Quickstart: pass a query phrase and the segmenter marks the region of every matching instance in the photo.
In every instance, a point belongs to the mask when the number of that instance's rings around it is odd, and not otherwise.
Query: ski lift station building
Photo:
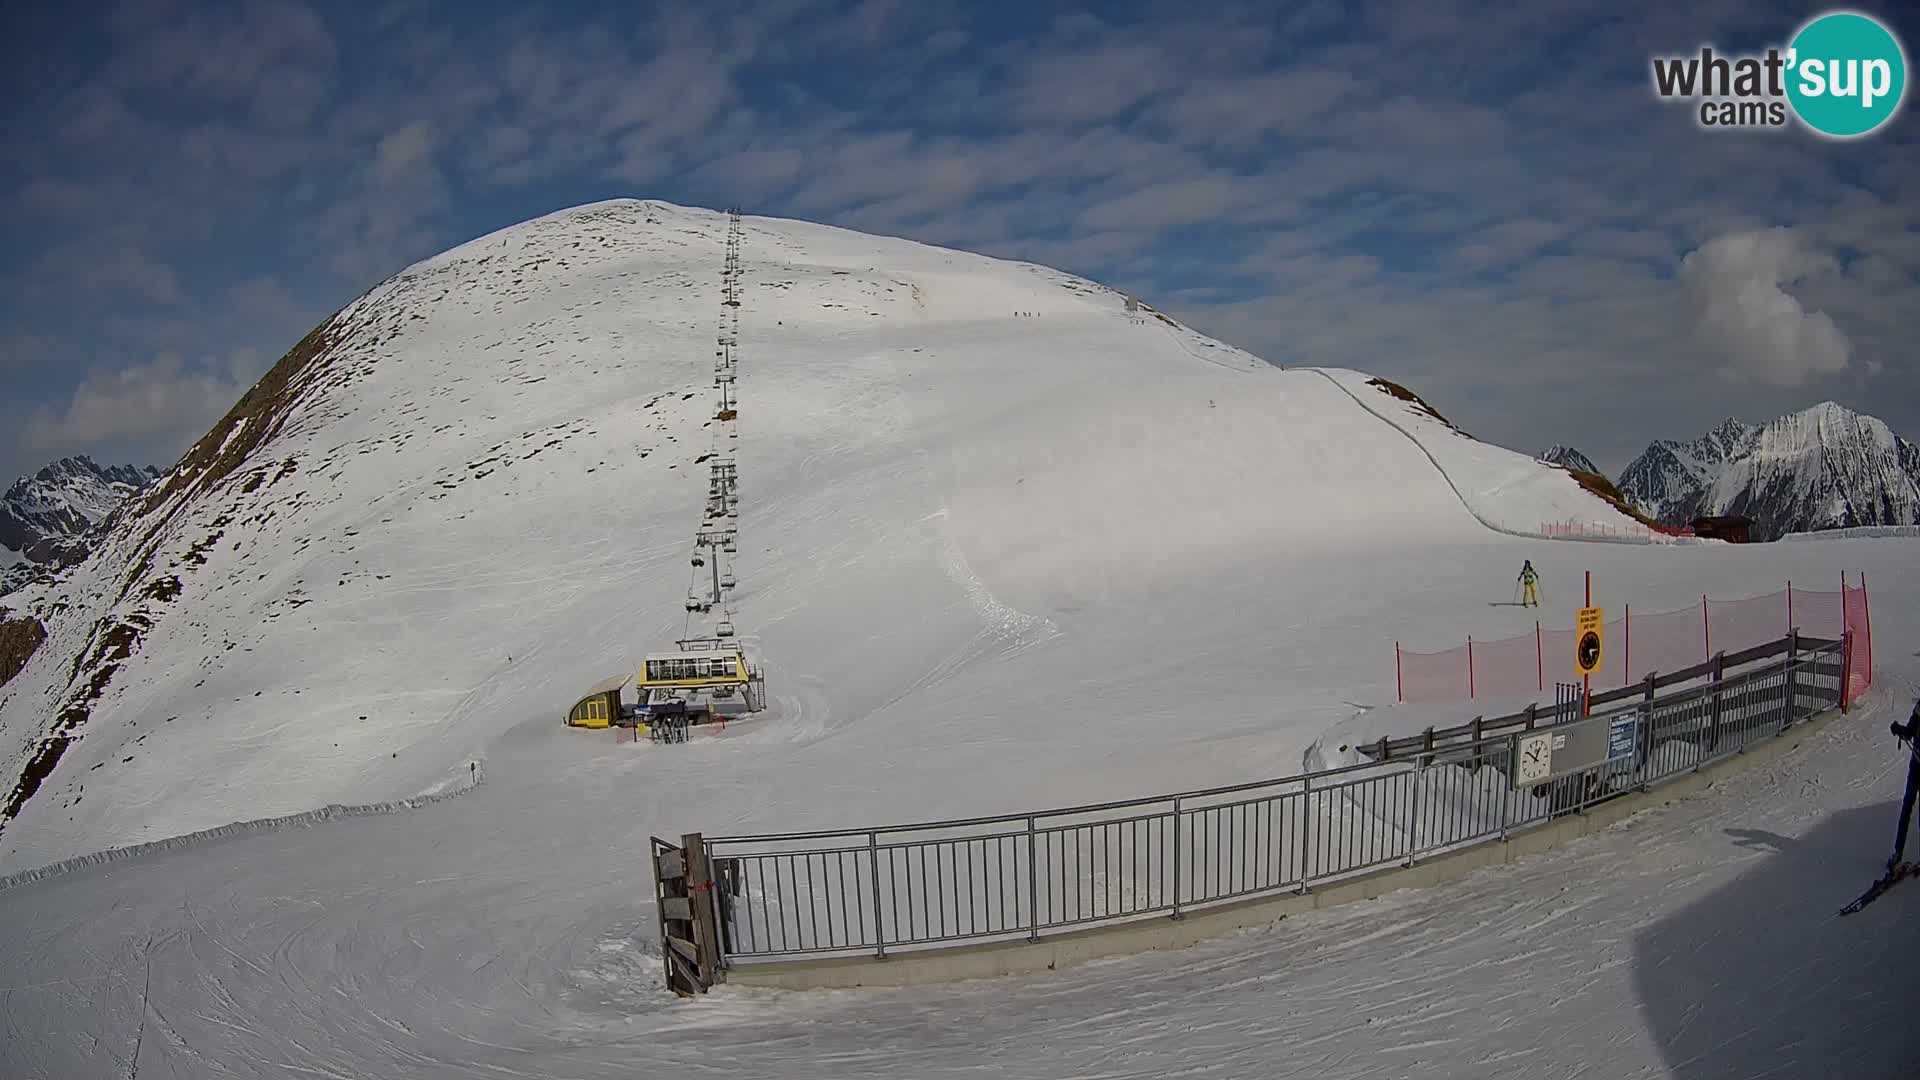
[[[733,715],[759,711],[766,706],[763,678],[738,645],[707,643],[710,647],[647,654],[638,673],[611,677],[594,685],[567,713],[567,725],[599,729],[623,722],[642,722],[655,711],[690,715],[698,722],[701,717]],[[622,693],[630,683],[636,685],[635,706],[623,706]]]
[[[623,675],[606,679],[597,684],[569,710],[567,721],[568,725],[591,728],[605,728],[622,720],[621,691],[631,677]]]

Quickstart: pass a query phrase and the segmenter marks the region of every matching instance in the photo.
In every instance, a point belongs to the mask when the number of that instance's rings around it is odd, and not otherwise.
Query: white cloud
[[[1725,362],[1719,372],[1730,378],[1780,387],[1798,387],[1812,378],[1846,371],[1852,346],[1848,338],[1824,311],[1809,311],[1782,287],[1814,275],[1838,271],[1834,258],[1805,249],[1792,229],[1777,228],[1729,234],[1712,240],[1685,256],[1680,272],[1698,307],[1697,333],[1703,344]]]
[[[1121,196],[1091,205],[1080,215],[1079,224],[1090,230],[1134,229],[1146,231],[1232,219],[1258,225],[1291,219],[1299,215],[1300,205],[1256,179],[1224,173],[1211,173],[1139,187]]]
[[[378,147],[374,167],[376,176],[385,183],[393,183],[409,180],[433,170],[431,137],[425,124],[416,122],[391,132],[382,138]]]
[[[284,333],[295,332],[295,324],[311,318],[310,308],[298,300],[273,276],[259,276],[239,282],[228,290],[233,324],[246,327],[271,327]]]
[[[332,80],[329,73],[323,69],[291,67],[275,77],[263,80],[256,91],[252,103],[253,117],[264,126],[275,128],[296,128],[305,126],[324,105],[332,93]]]
[[[120,439],[167,439],[182,446],[204,432],[258,378],[258,355],[232,355],[190,366],[178,352],[166,352],[147,362],[115,371],[94,371],[79,385],[64,408],[40,408],[29,417],[21,440],[29,450],[58,452]]]
[[[90,224],[111,213],[115,207],[127,205],[137,193],[132,185],[116,179],[97,182],[71,181],[40,177],[32,180],[15,195],[20,210],[37,217],[57,218],[72,224]]]
[[[1468,238],[1468,242],[1455,253],[1463,263],[1473,266],[1492,266],[1509,264],[1528,258],[1565,237],[1570,230],[1564,223],[1522,218],[1489,227]]]
[[[111,88],[99,83],[91,83],[68,95],[57,109],[59,137],[64,141],[75,145],[110,145],[126,139],[138,125],[138,119]]]
[[[155,303],[170,304],[180,300],[179,277],[172,266],[155,260],[136,242],[123,233],[94,240],[76,240],[48,249],[37,262],[36,277],[45,282],[57,282],[94,292],[125,292]]]
[[[1365,88],[1347,71],[1319,67],[1298,67],[1274,72],[1234,73],[1191,83],[1150,103],[1146,110],[1149,121],[1185,145],[1217,146],[1223,143],[1256,143],[1275,132],[1299,133],[1329,122],[1329,112],[1346,103],[1366,96]]]
[[[175,17],[161,19],[129,36],[131,47],[114,59],[109,67],[117,82],[135,88],[176,87],[217,100],[249,99],[292,69],[330,71],[336,55],[336,43],[314,8],[289,0],[247,0],[218,10],[209,5]]]

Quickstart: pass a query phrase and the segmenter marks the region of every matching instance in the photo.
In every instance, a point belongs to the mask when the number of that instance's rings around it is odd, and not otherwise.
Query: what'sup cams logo
[[[1785,127],[1792,116],[1819,135],[1840,140],[1864,136],[1883,127],[1898,113],[1906,91],[1907,60],[1901,43],[1888,27],[1870,16],[1850,11],[1832,11],[1804,23],[1785,48],[1771,47],[1762,55],[1726,56],[1704,46],[1697,56],[1653,58],[1653,86],[1659,98],[1698,101],[1698,121],[1702,127]]]

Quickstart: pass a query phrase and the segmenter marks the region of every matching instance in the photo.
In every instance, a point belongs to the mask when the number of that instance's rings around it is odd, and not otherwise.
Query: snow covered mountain
[[[1540,460],[1564,466],[1571,469],[1600,475],[1600,469],[1580,451],[1574,448],[1560,445],[1555,445],[1538,456]]]
[[[1220,740],[1245,740],[1233,765],[1267,774],[1291,767],[1268,686],[1227,690],[1223,681],[1278,678],[1270,618],[1352,638],[1346,654],[1379,655],[1377,628],[1314,620],[1311,598],[1359,558],[1388,573],[1411,536],[1425,550],[1487,551],[1505,581],[1511,532],[1566,518],[1627,521],[1556,468],[1464,436],[1398,388],[1353,372],[1277,368],[1086,280],[1034,266],[795,221],[746,217],[740,307],[720,306],[726,214],[625,199],[557,213],[467,243],[386,280],[306,336],[160,481],[116,515],[101,546],[69,575],[6,598],[33,654],[0,692],[0,870],[333,803],[381,803],[460,783],[497,747],[587,737],[557,722],[586,686],[685,635],[689,558],[716,453],[739,460],[740,538],[737,624],[766,667],[773,706],[684,769],[649,760],[644,782],[623,785],[623,821],[671,831],[676,808],[698,804],[763,825],[812,812],[894,814],[908,763],[915,810],[982,812],[1061,795],[1059,780],[1099,746],[1105,765],[1081,780],[1092,797],[1216,780]],[[737,440],[724,440],[713,402],[717,343],[737,320]],[[1202,695],[1215,706],[1238,695],[1261,704],[1175,724],[1164,710]],[[1325,718],[1316,699],[1290,722],[1317,733]],[[710,766],[740,799],[711,799]]]
[[[127,465],[102,467],[85,455],[63,458],[14,483],[0,499],[0,594],[22,585],[42,567],[68,565],[83,558],[89,545],[85,536],[131,496],[144,489],[163,474],[158,468]]]
[[[1756,427],[1732,418],[1692,442],[1657,441],[1623,471],[1619,488],[1638,508],[1664,522],[1679,525],[1699,514],[1749,516],[1754,522],[1754,539],[1773,539],[1790,532],[1872,525],[1902,525],[1920,522],[1920,448],[1891,431],[1884,422],[1829,401]]]

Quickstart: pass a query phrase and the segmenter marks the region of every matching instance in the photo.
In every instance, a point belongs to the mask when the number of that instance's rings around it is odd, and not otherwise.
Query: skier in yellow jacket
[[[1539,602],[1537,586],[1538,576],[1529,559],[1523,562],[1523,566],[1519,579],[1524,591],[1522,606],[1538,606]]]

